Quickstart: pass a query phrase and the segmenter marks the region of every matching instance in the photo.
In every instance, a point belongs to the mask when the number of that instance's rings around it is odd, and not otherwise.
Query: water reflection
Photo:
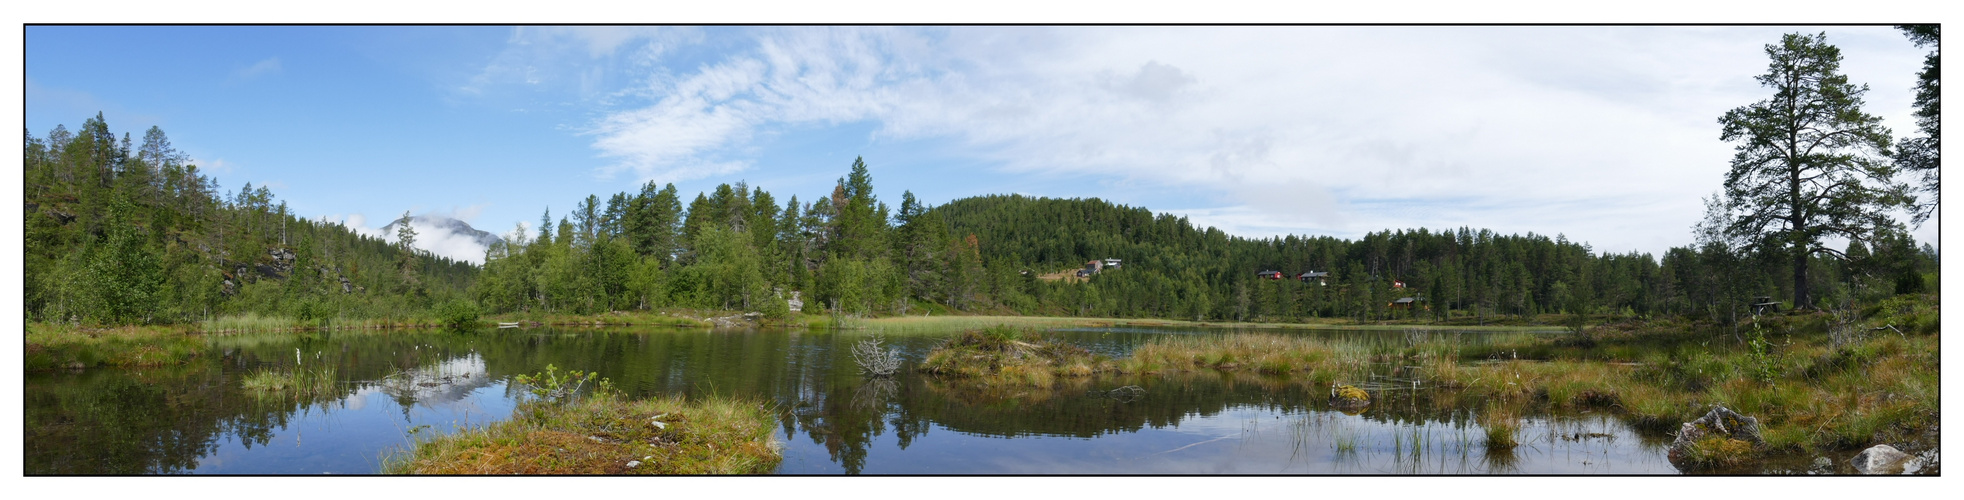
[[[785,473],[1404,473],[1437,474],[1540,473],[1672,473],[1656,438],[1636,435],[1613,419],[1589,415],[1527,418],[1520,430],[1521,445],[1510,452],[1487,453],[1472,415],[1482,402],[1412,386],[1396,367],[1384,366],[1374,383],[1383,396],[1370,407],[1347,415],[1327,407],[1327,388],[1275,377],[1207,372],[1170,376],[1112,376],[1065,380],[1049,388],[999,387],[901,373],[892,379],[866,379],[851,365],[849,347],[867,333],[542,328],[461,334],[433,332],[220,337],[199,361],[180,367],[28,375],[26,384],[27,472],[31,474],[282,473],[374,473],[386,454],[422,438],[507,418],[520,393],[506,383],[513,375],[537,372],[549,365],[596,372],[631,394],[732,394],[766,399],[778,405]],[[238,380],[251,371],[303,368],[331,364],[341,379],[335,392],[310,399],[254,398],[242,392]],[[1101,354],[1119,357],[1143,340],[1163,335],[1221,335],[1226,330],[1138,328],[1050,331]],[[1415,340],[1399,332],[1300,331],[1334,341],[1403,345]],[[951,332],[887,336],[909,363],[916,362]],[[1488,334],[1464,334],[1461,343],[1478,348]]]

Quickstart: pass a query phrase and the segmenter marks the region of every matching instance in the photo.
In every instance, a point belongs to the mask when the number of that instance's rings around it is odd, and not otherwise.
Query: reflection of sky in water
[[[1538,418],[1524,421],[1517,438],[1523,443],[1509,456],[1489,457],[1481,443],[1485,436],[1477,425],[1434,422],[1419,425],[1378,422],[1334,412],[1282,411],[1243,405],[1214,415],[1189,414],[1176,426],[1108,434],[1095,439],[1049,436],[1000,437],[969,434],[934,425],[901,450],[892,431],[872,438],[862,474],[1315,474],[1346,473],[1381,474],[1482,474],[1503,473],[1566,474],[1677,474],[1657,449],[1650,449],[1614,419],[1586,416],[1551,424]],[[845,471],[829,459],[824,447],[800,436],[785,436],[780,428],[779,439],[787,443],[781,474],[837,474]],[[1340,450],[1340,441],[1354,443]]]
[[[487,378],[483,360],[474,354],[395,374],[382,380],[359,382],[360,388],[342,399],[309,406],[295,413],[285,426],[275,429],[270,441],[262,445],[249,445],[237,435],[222,435],[214,452],[199,459],[195,474],[372,474],[378,472],[385,455],[410,445],[412,435],[432,436],[508,418],[515,404],[506,396],[505,383]]]

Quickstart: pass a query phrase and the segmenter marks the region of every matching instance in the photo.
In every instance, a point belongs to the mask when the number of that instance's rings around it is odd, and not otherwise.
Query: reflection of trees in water
[[[795,438],[800,430],[813,442],[825,448],[831,460],[840,464],[848,474],[857,474],[862,470],[872,439],[892,430],[901,449],[907,448],[915,437],[926,434],[929,422],[907,410],[906,405],[893,403],[907,398],[908,389],[893,379],[862,380],[851,388],[851,398],[834,398],[831,394],[844,394],[843,390],[818,394],[813,398],[799,401],[783,415],[786,434]]]
[[[146,474],[179,473],[197,468],[201,458],[215,452],[225,439],[236,439],[247,448],[268,445],[276,432],[300,415],[339,406],[359,386],[345,381],[382,378],[392,366],[414,366],[419,362],[456,356],[466,350],[467,339],[397,333],[390,335],[315,335],[277,341],[262,337],[218,338],[209,354],[184,365],[136,369],[102,369],[73,374],[31,374],[26,377],[23,410],[25,428],[24,471],[29,474]],[[289,370],[318,365],[332,362],[343,380],[336,392],[302,399],[253,397],[242,390],[239,379],[255,370]],[[296,347],[303,354],[297,363],[294,355]]]
[[[853,404],[855,408],[864,411],[877,411],[885,414],[886,404],[897,392],[898,383],[889,377],[879,377],[866,380],[854,389]]]
[[[921,377],[914,380],[923,389],[906,403],[940,425],[963,432],[995,436],[1052,435],[1088,438],[1107,434],[1178,425],[1184,417],[1216,415],[1231,408],[1250,405],[1285,410],[1305,408],[1313,388],[1304,383],[1254,375],[1206,373],[1164,375],[1088,377],[1063,380],[1049,388],[980,385],[970,380]]]
[[[184,472],[198,467],[198,459],[217,450],[222,437],[231,436],[248,448],[269,443],[276,430],[287,425],[297,413],[324,407],[347,392],[315,396],[311,399],[255,398],[239,390],[237,372],[228,373],[209,362],[195,365],[125,372],[105,370],[78,375],[35,377],[28,384],[24,410],[26,428],[25,469],[28,474],[148,474]]]

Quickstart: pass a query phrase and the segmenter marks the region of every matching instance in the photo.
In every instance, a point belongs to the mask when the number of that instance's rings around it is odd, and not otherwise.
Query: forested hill
[[[166,323],[245,314],[312,320],[420,316],[439,303],[469,301],[490,313],[588,313],[675,307],[755,311],[785,318],[796,296],[808,313],[919,314],[921,310],[1217,320],[1291,321],[1314,317],[1439,319],[1556,313],[1700,315],[1731,322],[1761,296],[1787,296],[1795,261],[1777,252],[1748,252],[1720,243],[1670,249],[1665,255],[1595,253],[1585,244],[1533,234],[1508,236],[1477,229],[1384,231],[1351,240],[1326,236],[1234,237],[1180,218],[1098,200],[984,196],[929,207],[905,191],[896,207],[876,197],[870,169],[859,159],[829,192],[784,198],[738,182],[686,198],[672,184],[587,198],[557,220],[542,213],[537,237],[491,241],[482,269],[351,232],[339,225],[294,217],[264,186],[225,193],[152,127],[138,144],[112,133],[98,115],[73,133],[60,126],[43,137],[27,134],[25,153],[25,309],[29,320]],[[1813,258],[1804,276],[1824,300],[1853,291],[1918,291],[1936,275],[1935,253],[1892,231],[1842,252],[1848,259]],[[1053,279],[1094,259],[1120,259],[1123,265],[1078,279]]]
[[[1553,312],[1727,314],[1758,295],[1779,296],[1787,292],[1776,277],[1792,275],[1779,258],[1754,258],[1723,247],[1673,248],[1660,259],[1646,253],[1596,254],[1586,244],[1534,234],[1508,235],[1467,228],[1436,232],[1426,229],[1373,232],[1355,241],[1325,236],[1285,236],[1262,239],[1236,238],[1213,228],[1197,229],[1187,219],[1095,199],[1059,199],[995,195],[956,200],[930,211],[943,217],[951,234],[976,236],[982,259],[992,271],[1010,267],[1035,275],[1083,266],[1090,259],[1121,259],[1121,268],[1098,273],[1084,286],[1031,282],[1017,290],[996,287],[998,299],[1010,305],[1061,306],[1061,312],[1091,315],[1290,320],[1309,316],[1373,318],[1430,314],[1511,315]],[[1905,237],[1881,239],[1862,261],[1816,260],[1816,275],[1822,289],[1848,289],[1857,275],[1868,276],[1881,288],[1920,288],[1918,273],[1934,269],[1935,261]],[[1312,270],[1330,274],[1309,284],[1294,278]],[[1417,305],[1402,309],[1389,305],[1400,298],[1413,298]],[[1279,271],[1284,279],[1274,281],[1256,275],[1262,271]]]
[[[59,125],[43,138],[27,132],[24,155],[24,308],[28,319],[112,323],[176,323],[244,313],[305,319],[397,317],[421,313],[440,300],[462,295],[476,273],[474,266],[357,234],[340,225],[296,217],[262,185],[221,193],[219,184],[172,147],[163,130],[152,126],[134,145],[127,132],[118,138],[98,114],[72,132]]]
[[[1048,269],[1081,266],[1087,259],[1108,256],[1114,258],[1163,258],[1172,253],[1217,252],[1225,249],[1226,235],[1211,228],[1206,231],[1197,230],[1184,217],[1156,216],[1147,209],[1113,204],[1096,198],[1086,199],[1031,198],[1019,195],[990,195],[956,200],[935,209],[954,233],[977,235],[983,257],[988,260],[1001,260]]]

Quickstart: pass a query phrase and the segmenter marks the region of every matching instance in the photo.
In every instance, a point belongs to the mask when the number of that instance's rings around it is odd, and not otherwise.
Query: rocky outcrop
[[[1918,459],[1887,444],[1880,444],[1864,450],[1852,459],[1851,463],[1859,473],[1867,475],[1903,474],[1908,469],[1912,469],[1917,465]]]
[[[748,327],[755,326],[756,322],[762,319],[763,314],[756,312],[748,312],[743,314],[709,318],[706,321],[712,322],[717,328],[725,328]]]
[[[1722,406],[1716,406],[1705,415],[1691,422],[1683,423],[1666,456],[1672,465],[1682,471],[1708,470],[1735,467],[1756,459],[1764,444],[1756,418],[1739,414]]]

